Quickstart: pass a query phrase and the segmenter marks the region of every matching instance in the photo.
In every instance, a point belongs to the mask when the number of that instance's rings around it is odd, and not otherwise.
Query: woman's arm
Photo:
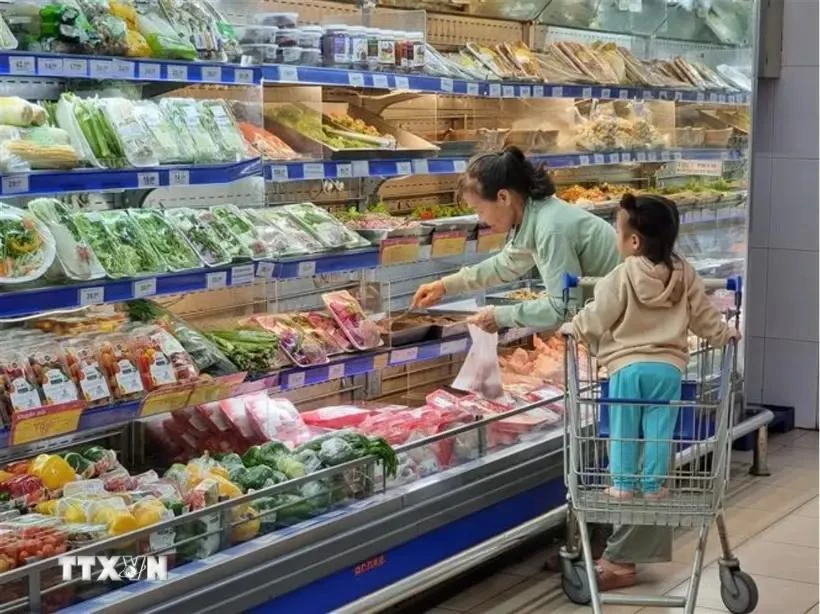
[[[511,282],[519,278],[535,266],[535,262],[531,253],[514,247],[508,243],[499,253],[473,266],[463,268],[457,273],[444,277],[443,282],[448,295],[462,294],[466,292],[475,291]]]

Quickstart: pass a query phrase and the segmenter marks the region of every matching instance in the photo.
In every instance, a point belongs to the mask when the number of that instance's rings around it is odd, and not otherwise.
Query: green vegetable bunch
[[[250,329],[239,329],[235,330],[222,330],[210,331],[207,335],[219,348],[240,370],[255,374],[267,373],[278,365],[279,353],[279,339],[277,335],[266,331]]]

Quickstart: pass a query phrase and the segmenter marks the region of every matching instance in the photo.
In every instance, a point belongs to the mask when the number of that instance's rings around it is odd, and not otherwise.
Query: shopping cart
[[[561,554],[563,592],[576,604],[591,604],[594,614],[601,614],[603,604],[683,608],[687,614],[694,613],[708,533],[714,518],[723,550],[719,566],[722,598],[727,609],[736,614],[751,613],[757,605],[758,593],[754,580],[743,572],[729,545],[723,507],[723,500],[729,476],[731,445],[730,431],[734,420],[731,405],[736,369],[736,349],[734,341],[719,351],[700,339],[685,376],[681,401],[668,402],[610,398],[608,391],[608,380],[598,378],[590,357],[586,367],[588,381],[582,379],[576,341],[568,336],[565,355],[566,393],[564,463],[568,502],[568,541]],[[591,547],[588,523],[664,527],[671,531],[678,528],[697,528],[699,533],[687,594],[679,597],[599,593]],[[609,409],[613,405],[662,408],[678,412],[672,440],[654,440],[641,436],[636,439],[614,439],[609,432]],[[642,462],[637,464],[636,475],[619,472],[618,479],[630,484],[663,484],[666,489],[662,497],[616,498],[611,493],[610,455],[624,450],[626,445],[637,446],[642,454],[669,455],[668,472],[650,477],[640,475]],[[735,322],[739,315],[741,279],[706,281],[708,289],[726,288],[735,292]],[[566,276],[565,304],[568,308],[569,287],[594,285],[597,279]]]

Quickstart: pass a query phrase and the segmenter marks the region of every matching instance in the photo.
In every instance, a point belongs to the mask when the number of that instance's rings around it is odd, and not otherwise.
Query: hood
[[[670,274],[669,267],[664,264],[655,264],[643,257],[631,257],[626,259],[625,264],[626,274],[637,297],[641,303],[650,307],[669,307],[680,302],[685,293],[685,283],[682,263],[678,260]]]

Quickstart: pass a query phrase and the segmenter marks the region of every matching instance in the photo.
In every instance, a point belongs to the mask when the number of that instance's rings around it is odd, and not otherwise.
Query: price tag
[[[679,101],[682,100],[683,97],[683,93],[679,91],[675,91],[674,94],[674,99],[675,101]]]
[[[440,78],[440,86],[441,90],[445,92],[452,93],[454,87],[453,80],[449,78]]]
[[[315,275],[316,271],[316,261],[304,261],[298,263],[297,268],[297,277],[311,277]]]
[[[221,67],[215,66],[204,66],[201,71],[202,77],[202,81],[207,82],[215,82],[219,83],[223,81],[223,72]],[[235,77],[238,82],[238,73],[240,69],[235,70]]]
[[[670,153],[667,151],[662,151],[661,154],[661,160],[664,161],[669,161],[670,159]]]
[[[86,306],[100,304],[104,303],[104,287],[90,287],[88,288],[81,288],[78,293],[78,301],[80,306]]]
[[[249,69],[235,69],[234,74],[235,83],[240,84],[253,84],[254,81],[253,76],[253,70]]]
[[[65,76],[84,77],[88,74],[88,63],[86,59],[70,58],[65,58],[63,61],[63,71]]]
[[[387,75],[373,74],[372,79],[374,88],[385,89],[389,89],[389,83]]]
[[[712,102],[717,102],[719,99],[718,95],[713,93],[710,93],[709,96],[709,101]]]
[[[135,76],[135,63],[132,61],[128,61],[116,59],[112,63],[113,73],[114,77],[120,79],[133,79]]]
[[[271,169],[271,177],[272,181],[288,181],[288,168],[285,166],[275,165],[270,167]]]
[[[189,185],[190,181],[190,174],[188,170],[182,169],[169,170],[169,185],[173,186],[184,185]]]
[[[305,371],[299,371],[290,374],[287,379],[286,387],[289,389],[302,387],[305,383]]]
[[[287,82],[298,82],[298,72],[296,67],[292,66],[279,66],[278,68],[279,80]]]
[[[219,271],[206,274],[206,290],[215,290],[222,289],[227,287],[227,271]]]
[[[264,279],[268,279],[272,278],[275,268],[275,263],[266,261],[261,262],[257,263],[256,272],[256,276]]]
[[[467,166],[467,161],[465,160],[455,160],[453,164],[454,166],[454,171],[457,172],[463,172],[466,170]]]
[[[29,191],[29,176],[25,174],[20,174],[16,175],[2,176],[2,192],[4,195],[25,193]]]
[[[658,157],[657,158],[657,153],[653,151],[647,153],[647,160],[651,162],[657,161]]]
[[[420,246],[417,237],[398,237],[386,239],[380,243],[380,264],[384,266],[415,262],[419,261]]]
[[[382,370],[387,366],[388,362],[389,354],[385,353],[374,356],[373,365],[373,370],[378,371]]]
[[[138,188],[155,188],[160,186],[159,173],[157,172],[142,172],[137,174],[138,184]]]
[[[64,74],[64,63],[62,58],[42,57],[37,59],[37,74],[45,76],[60,76]]]
[[[409,161],[396,162],[397,174],[401,176],[411,175],[413,171],[412,165],[413,164]]]
[[[10,440],[11,445],[16,446],[71,433],[76,432],[82,410],[82,403],[74,402],[39,409],[13,413]]]
[[[502,85],[502,96],[506,98],[515,98],[515,90],[514,86],[508,85]]]
[[[672,157],[675,160],[682,160],[683,156],[682,152],[673,152]]]
[[[605,156],[602,154],[594,154],[593,156],[593,160],[594,164],[599,165],[605,164]]]
[[[638,162],[645,162],[647,158],[647,156],[645,152],[640,151],[636,153],[636,158]]]
[[[652,92],[649,90],[643,90],[642,93],[642,99],[645,100],[650,100],[654,98]]]
[[[543,85],[538,85],[532,87],[532,91],[533,97],[538,98],[543,98],[545,94],[545,90]]]
[[[479,96],[479,84],[474,82],[467,82],[467,94],[471,96]]]
[[[28,56],[9,56],[9,72],[12,74],[36,74],[35,69],[35,61],[34,57]]]
[[[589,156],[585,155],[580,155],[579,158],[579,165],[582,166],[587,166],[590,164],[590,160]]]
[[[320,163],[304,163],[303,166],[303,173],[304,179],[323,179],[325,176],[324,168],[324,164]]]
[[[170,64],[167,68],[167,76],[169,80],[176,81],[188,81],[188,67],[184,65]]]
[[[590,87],[584,87],[582,90],[582,98],[591,98],[592,96],[592,88]]]
[[[231,268],[231,286],[237,286],[250,284],[253,282],[254,274],[254,264],[247,264],[245,265],[239,265]]]
[[[354,177],[366,177],[370,176],[369,162],[365,160],[355,161],[352,164],[352,171]]]
[[[449,232],[435,233],[432,240],[432,249],[431,254],[433,258],[438,258],[449,257],[463,254],[466,246],[466,233],[459,231],[453,231]]]
[[[730,157],[729,152],[725,151],[722,151],[720,155],[721,160],[728,160]]]
[[[489,86],[489,96],[492,97],[497,98],[501,96],[501,85],[497,83],[491,83]]]
[[[152,393],[145,397],[141,408],[139,412],[140,417],[147,417],[184,408],[188,405],[188,399],[190,398],[193,388],[190,384],[167,390],[162,390]]]
[[[563,87],[561,86],[556,86],[551,88],[551,93],[552,97],[557,98],[562,98],[563,96]]]
[[[414,174],[423,175],[429,174],[429,165],[427,159],[417,159],[412,162]]]
[[[622,100],[624,100],[628,99],[629,95],[629,91],[625,89],[620,89],[618,92],[618,98]]]
[[[357,87],[364,87],[364,75],[361,73],[352,72],[348,74],[348,82],[350,86]]]
[[[351,164],[345,163],[338,163],[336,166],[336,176],[339,178],[348,178],[352,177],[352,168]]]
[[[468,341],[466,338],[455,340],[442,343],[439,348],[439,355],[444,356],[461,353],[467,351]]]
[[[728,99],[727,100],[727,95],[724,94],[720,94],[718,97],[718,102],[722,103],[726,103]]]
[[[140,79],[147,80],[159,80],[161,77],[161,67],[159,64],[149,63],[138,63],[138,74]]]
[[[391,365],[404,363],[417,360],[418,356],[418,347],[411,347],[409,348],[403,348],[398,350],[394,350],[391,352],[389,361]]]
[[[157,290],[156,286],[157,282],[156,278],[148,278],[134,281],[132,285],[132,294],[134,298],[142,298],[156,295]]]
[[[91,78],[102,79],[107,79],[112,77],[113,69],[113,63],[109,60],[89,60],[89,75]]]
[[[616,164],[620,162],[620,157],[618,153],[612,153],[608,154],[607,159],[608,163],[612,164]]]
[[[410,90],[409,80],[407,77],[399,76],[395,76],[395,83],[396,89],[405,90]]]
[[[623,163],[631,162],[632,158],[632,156],[630,152],[624,152],[620,154],[620,161]]]
[[[328,371],[328,380],[335,380],[343,378],[345,375],[345,363],[337,363],[329,366]]]
[[[602,88],[600,97],[604,99],[608,99],[611,98],[611,90],[608,88]]]
[[[532,96],[532,90],[531,86],[519,86],[519,97],[522,98],[531,98]]]
[[[704,102],[705,100],[705,96],[703,92],[697,92],[696,97],[696,101],[699,102]]]

